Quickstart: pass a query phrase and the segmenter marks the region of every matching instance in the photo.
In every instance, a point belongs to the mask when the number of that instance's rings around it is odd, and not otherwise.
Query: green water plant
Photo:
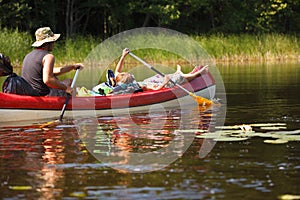
[[[230,142],[234,142],[247,140],[254,137],[268,138],[269,139],[264,139],[264,143],[273,144],[283,144],[292,141],[300,141],[300,130],[287,130],[286,123],[266,123],[262,124],[246,124],[240,125],[226,126],[216,127],[216,131],[212,132],[205,130],[190,130],[190,132],[196,132],[196,138],[205,139],[211,139],[215,141]],[[180,130],[180,132],[188,132],[189,130]]]

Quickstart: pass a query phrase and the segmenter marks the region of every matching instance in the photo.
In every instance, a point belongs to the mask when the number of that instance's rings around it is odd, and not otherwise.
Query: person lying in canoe
[[[122,72],[122,70],[125,58],[129,53],[129,49],[125,48],[122,53],[122,55],[117,65],[115,70],[116,84],[117,86],[113,88],[112,92],[113,94],[128,93],[133,93],[138,91],[154,90],[158,90],[164,88],[169,88],[175,86],[168,81],[171,79],[177,84],[181,84],[187,81],[191,81],[202,74],[207,72],[207,66],[203,67],[195,67],[190,73],[186,74],[181,71],[181,67],[177,64],[177,70],[174,74],[169,74],[164,77],[158,74],[152,77],[146,79],[140,82],[136,82],[134,75],[127,72]]]
[[[101,96],[109,94],[112,92],[114,87],[116,87],[116,81],[114,73],[112,70],[108,69],[107,72],[106,77],[107,81],[99,84],[93,87],[91,92],[87,91],[85,92],[92,94],[90,95],[96,96],[101,95]]]
[[[43,27],[36,30],[35,35],[37,40],[31,45],[36,48],[26,55],[23,61],[22,70],[22,76],[33,88],[36,95],[34,96],[66,96],[67,93],[72,94],[73,90],[71,87],[72,80],[68,79],[61,81],[56,77],[58,76],[79,68],[82,69],[84,64],[79,63],[65,66],[60,68],[54,68],[55,57],[51,52],[54,46],[54,42],[60,37],[60,34],[54,34],[49,27]]]

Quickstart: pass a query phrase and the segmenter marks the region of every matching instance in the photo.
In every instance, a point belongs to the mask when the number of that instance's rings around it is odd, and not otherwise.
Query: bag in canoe
[[[13,73],[13,69],[10,62],[9,57],[6,56],[1,53],[0,54],[0,76],[6,76]]]
[[[6,93],[24,95],[37,96],[36,92],[34,90],[30,84],[23,78],[20,76],[19,76],[13,72],[13,68],[10,62],[9,57],[5,56],[1,53],[0,54],[0,76],[7,76],[2,86],[2,92]]]

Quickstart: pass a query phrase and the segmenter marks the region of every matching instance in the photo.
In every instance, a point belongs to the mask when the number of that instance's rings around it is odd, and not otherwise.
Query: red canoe
[[[187,93],[178,87],[174,87],[155,91],[149,91],[132,94],[106,96],[76,97],[71,98],[68,104],[66,112],[64,116],[88,116],[92,113],[98,116],[110,116],[119,113],[135,111],[140,111],[152,109],[154,105],[159,105],[161,109],[175,108],[174,107],[191,105],[196,102]],[[20,121],[25,120],[37,120],[55,118],[59,117],[62,107],[65,101],[65,97],[39,97],[16,95],[12,94],[0,93],[0,124],[5,125],[6,122]],[[210,73],[201,76],[188,83],[182,84],[183,87],[199,96],[210,99],[214,97],[216,88],[214,80]]]

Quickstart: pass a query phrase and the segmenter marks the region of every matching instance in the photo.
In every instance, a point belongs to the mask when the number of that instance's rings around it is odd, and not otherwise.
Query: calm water
[[[85,124],[80,130],[80,134],[90,138],[92,142],[84,145],[77,132],[78,128],[72,121],[68,120],[62,125],[41,130],[35,125],[30,124],[22,127],[0,127],[0,199],[7,199],[276,199],[283,194],[300,195],[300,141],[293,141],[283,144],[268,144],[263,141],[267,138],[255,137],[239,142],[217,142],[207,156],[199,159],[199,151],[206,141],[193,136],[201,134],[195,131],[185,152],[180,149],[172,148],[180,156],[170,164],[158,170],[145,173],[132,173],[125,169],[119,169],[97,159],[97,155],[104,156],[110,153],[118,159],[118,155],[123,152],[127,154],[117,161],[124,164],[133,158],[127,155],[145,154],[164,149],[174,141],[181,147],[181,137],[191,136],[191,132],[179,133],[175,131],[180,126],[207,130],[218,113],[210,110],[198,112],[191,110],[173,110],[163,113],[152,113],[150,118],[148,113],[140,113],[131,116],[132,122],[125,117],[101,117],[97,119],[99,125],[93,126],[88,120],[74,123]],[[283,65],[271,65],[219,66],[227,93],[227,111],[225,125],[232,125],[266,123],[281,123],[288,130],[300,130],[300,104],[299,99],[300,69],[298,65]],[[158,162],[168,158],[165,151]],[[92,153],[86,149],[92,146],[96,147]],[[184,117],[189,120],[180,121]],[[186,137],[185,142],[191,138]]]

